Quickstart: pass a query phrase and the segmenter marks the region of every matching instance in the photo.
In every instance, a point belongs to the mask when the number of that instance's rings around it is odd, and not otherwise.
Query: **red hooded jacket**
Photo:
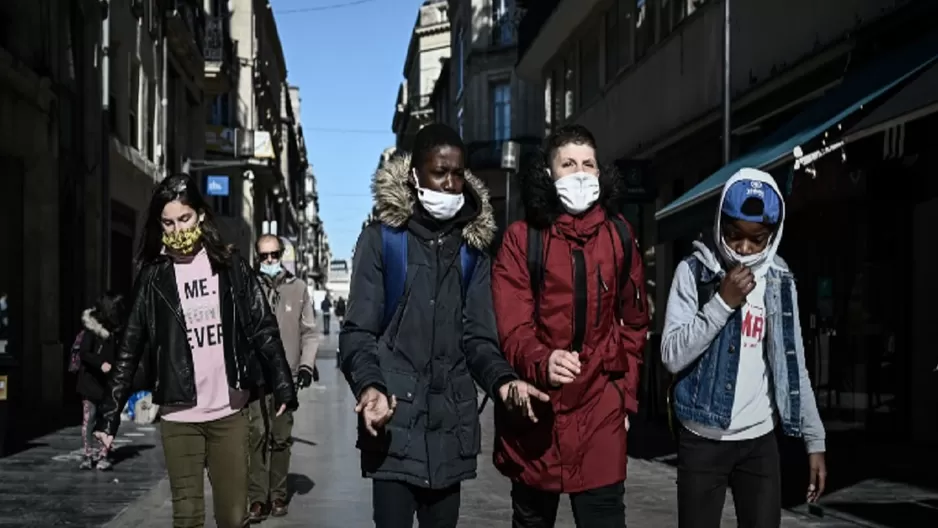
[[[624,253],[619,235],[602,207],[596,206],[581,217],[560,214],[543,233],[544,275],[537,321],[534,316],[534,303],[527,264],[527,222],[517,222],[509,227],[493,267],[492,287],[501,345],[508,360],[522,378],[548,391],[552,401],[535,407],[539,422],[533,424],[496,412],[495,466],[511,479],[545,491],[572,493],[593,489],[623,481],[626,475],[626,413],[637,412],[637,392],[648,322],[641,253],[633,241],[628,281],[618,276],[623,267]],[[549,387],[547,372],[548,358],[555,349],[571,350],[575,329],[575,295],[586,294],[585,334],[580,352],[581,373],[574,382],[558,388]],[[585,292],[575,292],[577,281],[582,285],[585,276]],[[615,307],[615,302],[621,303],[621,313]]]

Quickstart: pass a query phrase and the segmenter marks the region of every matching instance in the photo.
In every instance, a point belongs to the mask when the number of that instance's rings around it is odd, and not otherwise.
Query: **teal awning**
[[[828,92],[804,111],[768,137],[749,153],[729,163],[656,213],[655,220],[660,220],[717,195],[727,180],[741,168],[764,168],[792,155],[793,149],[815,138],[880,96],[926,68],[938,60],[938,31],[906,47],[878,58],[855,72],[846,74],[843,82]]]

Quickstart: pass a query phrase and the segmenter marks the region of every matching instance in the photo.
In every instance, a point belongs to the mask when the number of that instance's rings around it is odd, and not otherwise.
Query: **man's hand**
[[[728,273],[722,280],[719,290],[719,294],[721,298],[730,308],[735,309],[742,305],[748,295],[755,287],[755,278],[750,268],[742,266],[737,266]]]
[[[628,432],[630,428],[630,421],[628,416],[626,416],[624,420],[624,425],[626,432]]]
[[[549,402],[549,396],[525,381],[515,380],[504,384],[498,390],[499,396],[506,406],[511,411],[519,411],[526,415],[535,424],[538,420],[533,410],[531,398],[533,397],[543,402]]]
[[[576,376],[580,374],[581,365],[577,353],[561,350],[554,350],[551,354],[548,360],[548,380],[551,385],[556,387],[573,382]]]
[[[101,366],[101,371],[104,373],[108,373],[111,369],[111,364],[107,362],[103,362]]]
[[[397,404],[396,398],[392,395],[389,402],[387,397],[380,391],[373,387],[368,387],[361,395],[355,408],[355,412],[362,416],[366,430],[373,436],[377,436],[379,430],[383,428],[391,419],[396,408]]]
[[[816,502],[824,492],[826,485],[826,480],[827,474],[825,457],[825,453],[811,453],[809,456],[809,467],[810,475],[809,484],[807,492],[807,502],[812,503]]]
[[[303,389],[307,388],[313,383],[313,371],[308,367],[304,365],[298,369],[297,378],[297,389]]]

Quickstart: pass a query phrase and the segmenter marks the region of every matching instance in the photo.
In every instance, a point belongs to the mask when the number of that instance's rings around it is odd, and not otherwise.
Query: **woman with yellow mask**
[[[279,414],[297,407],[296,392],[274,317],[259,284],[246,261],[221,240],[212,212],[194,181],[186,174],[166,178],[156,189],[149,208],[138,259],[139,270],[128,319],[96,425],[96,436],[109,447],[120,424],[120,412],[130,394],[133,379],[145,347],[151,349],[155,372],[154,403],[160,404],[162,442],[173,498],[173,527],[202,527],[204,523],[203,473],[207,467],[212,485],[215,518],[219,528],[240,528],[245,520],[248,482],[248,423],[246,404],[263,392],[273,395]]]

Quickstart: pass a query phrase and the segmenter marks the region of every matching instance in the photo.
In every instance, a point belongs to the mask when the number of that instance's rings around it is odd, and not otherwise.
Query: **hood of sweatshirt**
[[[697,241],[693,242],[694,254],[712,272],[717,273],[726,268],[726,263],[733,261],[725,251],[722,236],[721,221],[723,205],[727,190],[735,183],[741,180],[749,180],[758,181],[772,188],[780,198],[781,212],[778,228],[756,262],[750,266],[756,277],[764,277],[770,268],[774,266],[784,270],[785,266],[777,257],[777,253],[782,237],[786,214],[786,206],[780,190],[773,177],[767,173],[753,168],[743,168],[738,171],[724,184],[716,211],[712,235],[712,241],[708,243]]]

